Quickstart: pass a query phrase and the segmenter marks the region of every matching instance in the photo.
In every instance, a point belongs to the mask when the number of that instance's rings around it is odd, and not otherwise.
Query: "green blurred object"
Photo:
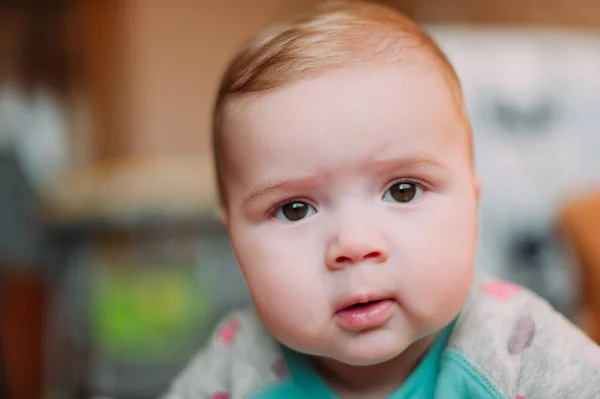
[[[195,345],[207,333],[206,328],[211,325],[215,310],[208,284],[204,284],[195,273],[194,266],[168,265],[146,267],[122,265],[118,267],[106,267],[92,282],[92,323],[96,344],[113,358],[131,363],[143,362],[147,363],[162,362],[176,359]]]

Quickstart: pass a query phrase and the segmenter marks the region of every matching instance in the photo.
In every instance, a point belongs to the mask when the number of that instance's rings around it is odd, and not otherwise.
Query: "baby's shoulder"
[[[281,365],[283,355],[277,343],[265,329],[253,308],[234,312],[224,317],[218,325],[202,350],[194,356],[187,366],[173,383],[162,399],[183,399],[240,398],[245,397],[250,393],[274,382],[279,378],[282,371],[278,369]]]
[[[448,349],[457,351],[506,391],[510,397],[600,398],[600,347],[545,301],[523,287],[486,277],[478,281],[474,286],[471,297],[460,316],[448,344]]]

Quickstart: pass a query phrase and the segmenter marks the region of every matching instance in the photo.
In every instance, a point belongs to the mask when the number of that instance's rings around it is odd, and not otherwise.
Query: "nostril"
[[[362,258],[366,259],[370,259],[379,258],[381,255],[382,254],[378,251],[374,251],[367,254]]]
[[[340,256],[335,259],[336,263],[342,263],[351,262],[351,258],[344,256]]]

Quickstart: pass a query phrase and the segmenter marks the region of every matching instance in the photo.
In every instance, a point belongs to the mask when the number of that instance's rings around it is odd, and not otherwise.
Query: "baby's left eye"
[[[388,189],[384,195],[383,200],[390,202],[405,203],[412,202],[420,197],[424,193],[424,189],[415,183],[405,182],[399,182],[394,184]]]

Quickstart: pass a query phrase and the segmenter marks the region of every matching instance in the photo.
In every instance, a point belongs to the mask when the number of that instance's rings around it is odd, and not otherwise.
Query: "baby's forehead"
[[[365,145],[381,142],[383,146],[400,145],[408,147],[430,143],[435,146],[439,145],[436,134],[448,145],[458,141],[463,142],[470,132],[468,125],[463,123],[454,93],[441,74],[434,69],[387,66],[382,68],[360,66],[352,68],[325,71],[279,89],[234,99],[229,103],[223,128],[225,146],[237,153],[241,151],[260,155],[260,151],[290,150],[314,152],[314,145],[330,145],[329,141],[336,141],[341,150],[350,141],[365,141]],[[294,147],[286,147],[294,141]],[[460,133],[452,134],[454,129]],[[430,141],[417,140],[425,138]]]
[[[398,114],[399,107],[420,107],[432,116],[451,110],[469,125],[459,85],[455,85],[440,65],[422,57],[413,63],[400,65],[388,62],[382,62],[367,64],[363,63],[345,67],[331,68],[320,70],[276,89],[229,98],[224,105],[222,116],[222,130],[224,135],[236,134],[231,122],[242,119],[244,124],[251,123],[261,123],[268,119],[293,114],[302,121],[314,117],[323,118],[328,112],[336,114],[340,118],[347,118],[352,115],[342,113],[351,111],[362,113],[367,112],[369,107],[353,109],[352,105],[378,104],[381,111],[388,110],[390,114]],[[311,104],[320,101],[323,108],[318,110],[318,114],[307,112],[312,109]],[[425,101],[414,101],[427,95],[431,97]],[[368,100],[361,103],[357,98]],[[320,100],[327,98],[329,103]],[[380,113],[373,117],[382,117]]]

